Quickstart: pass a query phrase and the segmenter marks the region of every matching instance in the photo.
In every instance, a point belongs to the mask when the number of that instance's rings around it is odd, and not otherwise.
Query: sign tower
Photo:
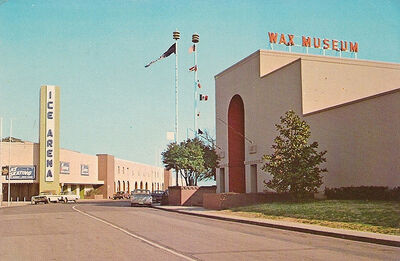
[[[41,86],[40,93],[40,148],[39,180],[39,192],[50,191],[59,195],[60,190],[59,175],[59,127],[60,123],[59,116],[60,108],[59,104],[60,98],[60,90],[58,86],[44,85],[46,86]]]

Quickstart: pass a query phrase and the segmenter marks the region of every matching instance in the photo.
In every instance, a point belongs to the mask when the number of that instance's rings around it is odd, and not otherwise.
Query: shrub
[[[392,189],[384,186],[360,186],[358,187],[351,187],[329,188],[325,188],[325,194],[328,199],[337,199],[358,200],[391,200],[400,201],[400,187],[396,187]]]
[[[272,179],[265,183],[266,187],[273,189],[278,192],[289,192],[295,195],[299,198],[304,198],[308,194],[316,192],[322,183],[322,173],[328,170],[319,166],[326,161],[325,155],[327,151],[318,152],[318,142],[308,143],[311,133],[309,125],[291,110],[286,112],[284,117],[280,117],[280,124],[275,124],[279,134],[274,140],[272,147],[274,151],[271,155],[263,155],[264,164],[262,169],[271,174]]]

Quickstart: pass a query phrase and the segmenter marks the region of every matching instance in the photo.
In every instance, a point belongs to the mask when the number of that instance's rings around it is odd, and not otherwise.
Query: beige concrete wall
[[[400,64],[367,61],[345,58],[336,58],[327,56],[307,55],[292,53],[260,50],[260,77],[264,76],[298,59],[301,59],[301,65],[303,114],[306,114],[325,109],[335,106],[391,91],[400,88]]]
[[[326,167],[329,171],[324,179],[325,185],[330,187],[372,185],[399,186],[400,167],[399,155],[400,141],[399,132],[400,118],[397,114],[400,110],[399,92],[395,91],[400,85],[399,65],[343,59],[291,54],[277,52],[259,51],[239,62],[216,76],[216,131],[219,153],[224,156],[220,164],[225,170],[225,191],[229,191],[229,175],[227,137],[227,114],[230,100],[237,93],[243,98],[245,115],[245,135],[246,192],[253,192],[250,185],[250,166],[257,164],[257,192],[265,190],[263,182],[271,177],[261,170],[262,155],[271,153],[271,147],[277,134],[274,124],[279,123],[279,117],[291,109],[304,118],[311,125],[312,139],[319,142],[321,150],[328,150]],[[217,170],[217,192],[221,192],[219,172]],[[250,153],[250,146],[256,148],[254,153]]]
[[[36,166],[36,181],[15,180],[11,180],[10,183],[31,183],[35,182],[35,183],[39,182],[39,149],[39,145],[29,142],[19,143],[21,142],[11,142],[11,154],[9,151],[10,146],[8,142],[2,142],[1,159],[1,166],[9,165],[9,155],[11,155],[11,165],[19,166],[28,165],[32,165]],[[1,175],[0,178],[3,183],[8,182],[5,177]]]
[[[262,155],[271,151],[271,143],[277,134],[274,128],[269,128],[279,120],[279,116],[286,112],[288,107],[289,108],[301,113],[301,94],[300,61],[295,61],[276,71],[268,77],[259,78],[259,56],[250,56],[248,62],[238,64],[238,67],[233,70],[227,71],[222,77],[216,77],[216,119],[217,146],[222,150],[225,157],[221,161],[221,166],[225,168],[225,191],[229,191],[229,168],[228,164],[229,158],[228,152],[227,133],[228,129],[227,122],[229,102],[235,94],[239,94],[242,98],[244,103],[245,123],[245,152],[246,192],[252,192],[250,186],[251,182],[250,171],[250,166],[256,164],[257,166],[257,191],[260,192],[264,190],[263,181],[268,179],[270,176],[261,170],[261,161]],[[256,153],[249,153],[249,148],[253,145],[257,146]],[[245,76],[241,77],[241,74],[245,74],[252,75],[252,80]],[[218,171],[217,174],[217,182],[218,188],[220,179]],[[224,123],[217,118],[223,118]]]
[[[312,139],[318,141],[322,149],[328,150],[327,158],[328,160],[326,166],[329,171],[324,180],[326,186],[331,187],[371,185],[378,186],[390,186],[388,187],[400,186],[400,91],[360,102],[343,106],[330,110],[305,116],[304,119],[310,124],[312,133]]]
[[[152,184],[154,184],[154,190],[156,190],[157,183],[159,185],[159,189],[163,191],[164,179],[164,169],[160,167],[151,166],[151,165],[142,164],[130,161],[119,159],[115,159],[114,171],[115,175],[114,179],[115,185],[118,191],[118,180],[120,183],[120,190],[123,191],[123,182],[125,182],[125,191],[128,191],[127,185],[129,181],[130,187],[130,191],[135,190],[135,181],[140,189],[140,182],[143,182],[143,189],[147,181],[149,191],[152,190]]]
[[[65,162],[70,162],[70,174],[60,174],[60,183],[79,184],[98,184],[99,179],[98,178],[98,167],[97,156],[89,155],[74,151],[64,149],[60,149],[60,161]],[[81,164],[89,165],[89,175],[85,176],[81,175]]]

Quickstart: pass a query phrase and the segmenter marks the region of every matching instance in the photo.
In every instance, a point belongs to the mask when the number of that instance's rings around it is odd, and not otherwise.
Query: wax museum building
[[[41,192],[51,192],[57,194],[64,191],[78,195],[82,198],[86,198],[95,191],[103,198],[111,198],[116,191],[129,192],[137,188],[152,190],[165,190],[172,182],[170,173],[163,168],[134,162],[117,158],[109,154],[88,155],[79,152],[61,148],[59,144],[60,138],[59,132],[60,120],[59,114],[60,110],[60,88],[56,86],[42,86],[40,93],[40,132],[39,143],[28,142],[17,139],[3,140],[1,148],[1,160],[0,165],[4,168],[0,177],[1,184],[0,199],[7,200],[8,190],[8,171],[10,175],[10,194],[13,201],[17,200],[21,201],[25,200],[29,201],[33,195],[37,195]]]
[[[262,170],[262,155],[272,154],[272,145],[278,133],[275,126],[287,110],[293,110],[311,126],[311,141],[319,142],[319,151],[327,150],[325,167],[329,170],[324,174],[322,190],[326,187],[371,186],[384,186],[393,187],[400,186],[400,64],[274,51],[270,50],[259,50],[223,71],[215,76],[216,92],[216,142],[221,161],[217,174],[217,193],[229,192],[248,193],[266,191],[264,182],[272,177]]]

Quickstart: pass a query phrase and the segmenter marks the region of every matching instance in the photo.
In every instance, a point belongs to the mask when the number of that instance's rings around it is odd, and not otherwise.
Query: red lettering
[[[302,46],[305,47],[311,47],[311,38],[309,37],[305,38],[307,37],[302,36]],[[315,38],[314,39],[315,41]]]
[[[332,40],[332,50],[339,51],[338,46],[338,40]]]
[[[277,35],[279,34],[275,33],[268,32],[269,38],[270,43],[275,43],[276,45],[277,39]]]
[[[348,42],[344,41],[345,42],[341,41],[341,46],[340,50],[343,51],[347,51],[347,47],[348,49],[347,44],[347,43]]]
[[[354,43],[354,45],[351,41],[350,44],[350,52],[358,52],[358,43]]]
[[[294,35],[292,35],[288,34],[289,40],[288,45],[294,46]]]
[[[324,47],[323,45],[323,49],[328,49],[329,47],[329,40],[328,39],[324,39],[323,41]]]
[[[321,47],[321,43],[320,38],[314,38],[313,37],[314,44],[314,48],[320,48]],[[318,40],[318,44],[316,44],[316,39]]]
[[[284,34],[281,34],[281,35],[280,39],[279,44],[283,44],[282,43],[286,45],[287,45],[286,40]]]

